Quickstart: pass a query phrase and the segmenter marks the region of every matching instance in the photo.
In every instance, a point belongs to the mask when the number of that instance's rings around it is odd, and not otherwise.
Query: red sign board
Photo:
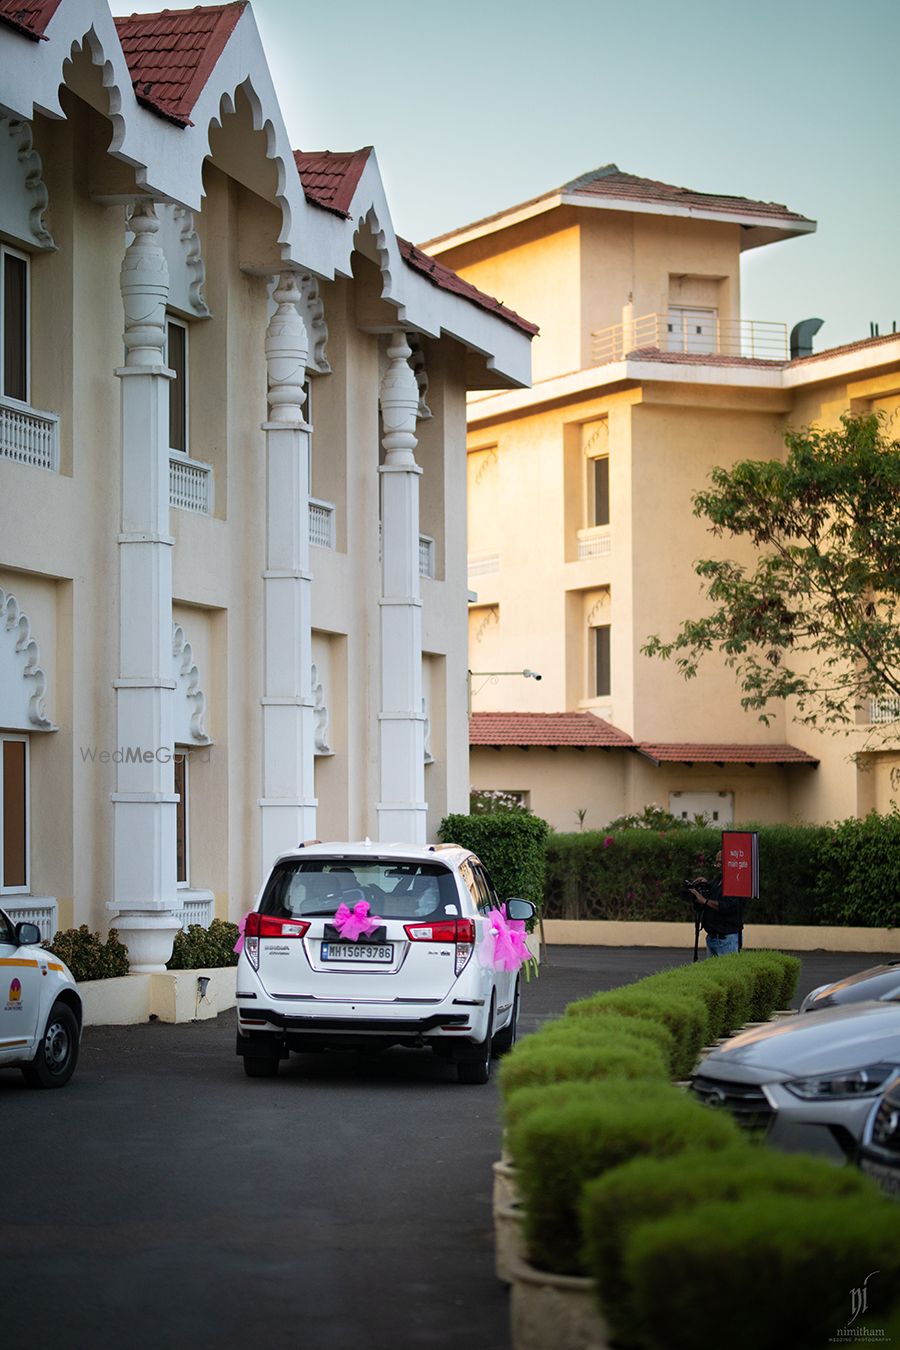
[[[759,884],[758,833],[754,831],[722,831],[722,897],[750,899],[759,897]]]

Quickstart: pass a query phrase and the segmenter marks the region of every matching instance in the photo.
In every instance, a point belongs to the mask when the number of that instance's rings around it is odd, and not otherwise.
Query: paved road
[[[508,1350],[507,1291],[494,1280],[490,1197],[491,1164],[500,1151],[496,1087],[461,1087],[450,1069],[424,1053],[396,1051],[371,1058],[335,1055],[293,1057],[276,1081],[247,1080],[233,1051],[233,1013],[209,1023],[87,1029],[77,1076],[63,1092],[30,1092],[17,1072],[0,1072],[0,1344],[38,1350],[244,1350],[258,1346],[316,1350]],[[540,977],[524,990],[522,1025],[528,1031],[575,999],[690,959],[684,952],[632,949],[553,948]],[[876,957],[805,955],[801,990],[875,963]]]

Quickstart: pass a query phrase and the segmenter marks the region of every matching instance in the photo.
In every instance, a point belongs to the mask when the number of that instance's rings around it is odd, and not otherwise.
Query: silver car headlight
[[[795,1095],[807,1101],[849,1099],[877,1093],[887,1084],[888,1080],[898,1072],[898,1065],[889,1063],[875,1063],[858,1069],[785,1082],[784,1086]]]

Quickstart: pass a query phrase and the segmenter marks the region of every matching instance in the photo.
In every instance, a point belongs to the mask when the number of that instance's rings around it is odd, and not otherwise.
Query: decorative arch
[[[382,299],[391,299],[394,294],[394,281],[391,270],[391,256],[389,246],[387,229],[382,227],[373,205],[365,214],[358,219],[355,235],[355,243],[362,235],[367,233],[371,239],[376,256],[376,261],[382,276]]]
[[[6,191],[0,198],[0,231],[13,238],[45,250],[53,250],[56,246],[44,219],[48,203],[48,192],[43,180],[43,167],[40,155],[33,149],[32,124],[28,121],[10,118],[0,118],[0,180],[12,185],[18,175],[21,183],[21,191]]]
[[[205,729],[206,696],[200,687],[200,676],[198,668],[194,662],[191,644],[186,640],[184,630],[179,624],[173,624],[173,671],[175,682],[175,728],[174,737],[176,744],[210,745],[211,739]]]
[[[604,617],[608,617],[611,591],[609,586],[600,586],[595,593],[596,597],[587,615],[587,626],[592,627],[599,623]]]
[[[14,595],[0,588],[0,725],[10,729],[30,731],[38,730],[51,731],[56,730],[46,713],[47,678],[41,664],[40,648],[31,631],[30,621]]]
[[[101,85],[107,96],[107,108],[101,111],[112,123],[112,135],[108,150],[113,155],[121,149],[126,133],[126,123],[122,108],[123,99],[113,62],[106,55],[102,41],[95,27],[91,26],[81,39],[72,42],[68,57],[64,60],[61,75],[62,82],[69,84],[66,69],[81,53],[86,53],[92,65],[100,69]],[[124,59],[117,43],[117,55],[124,66]],[[133,95],[129,86],[129,94],[133,103]]]
[[[241,117],[237,101],[238,92],[243,94],[249,107],[251,116],[250,125],[253,133],[262,133],[264,140],[264,155],[266,160],[275,170],[274,202],[281,216],[281,226],[277,242],[280,246],[289,242],[293,218],[287,190],[288,174],[292,173],[299,189],[299,179],[293,159],[286,165],[284,156],[278,152],[278,135],[273,122],[264,112],[262,101],[255,88],[249,75],[232,90],[223,92],[219,99],[217,113],[209,119],[206,130],[207,155],[213,157],[212,138],[214,131],[223,131],[226,117]]]

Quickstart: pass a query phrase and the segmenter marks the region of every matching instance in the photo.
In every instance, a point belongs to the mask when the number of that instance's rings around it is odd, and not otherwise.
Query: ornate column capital
[[[269,419],[271,423],[303,424],[304,385],[305,381],[309,342],[306,326],[298,307],[302,298],[295,273],[285,272],[280,275],[273,296],[277,307],[268,324],[265,341],[268,382]]]
[[[125,314],[124,341],[126,350],[125,367],[160,367],[165,365],[164,357],[166,336],[165,312],[169,289],[169,274],[165,256],[157,237],[159,226],[155,205],[151,200],[141,200],[135,206],[128,224],[134,237],[124,254],[120,275],[120,286]]]
[[[381,384],[380,400],[384,433],[382,440],[387,465],[395,467],[414,467],[417,438],[415,433],[419,398],[417,382],[409,362],[412,353],[404,332],[398,331],[392,335],[387,351],[389,363]]]

